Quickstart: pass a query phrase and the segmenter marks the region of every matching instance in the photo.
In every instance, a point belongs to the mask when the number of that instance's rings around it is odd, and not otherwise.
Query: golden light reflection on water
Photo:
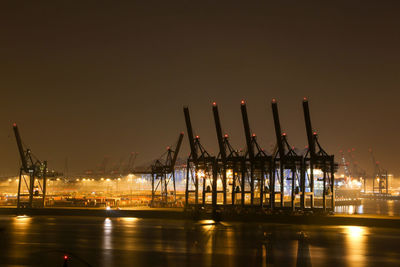
[[[13,234],[13,240],[17,246],[21,245],[28,244],[27,243],[29,239],[29,232],[32,225],[32,218],[28,216],[23,215],[21,216],[17,216],[12,219],[12,227],[14,228],[12,232]],[[9,256],[17,258],[21,256],[21,254],[26,254],[30,251],[27,248],[27,246],[23,246],[23,249],[14,249],[10,250]]]
[[[122,222],[130,223],[135,222],[139,220],[139,218],[133,217],[122,217],[124,218],[120,218]]]
[[[234,234],[233,230],[229,229],[226,231],[227,248],[227,254],[232,256],[233,254],[234,256]]]
[[[367,255],[366,247],[369,231],[368,233],[368,228],[360,226],[343,226],[342,228],[345,235],[346,253],[346,257],[349,263],[349,266],[353,266],[357,267],[366,266],[366,253]]]
[[[199,223],[202,224],[215,224],[215,221],[213,220],[200,220]]]
[[[104,221],[104,237],[103,248],[106,249],[112,249],[112,223],[111,219],[107,218]]]
[[[389,200],[387,201],[388,211],[388,216],[394,216],[394,200]]]
[[[364,214],[364,209],[363,205],[358,205],[360,206],[336,206],[335,208],[335,212],[339,213],[350,214]]]
[[[215,221],[211,220],[204,220],[200,222],[203,222],[202,226],[201,226],[204,231],[205,236],[208,241],[206,243],[206,252],[207,254],[211,254],[213,253],[213,249],[214,235],[213,230],[215,226]]]
[[[28,216],[24,215],[20,215],[22,216],[16,216],[13,221],[13,225],[16,229],[20,230],[19,233],[25,234],[27,229],[29,228],[32,218]]]

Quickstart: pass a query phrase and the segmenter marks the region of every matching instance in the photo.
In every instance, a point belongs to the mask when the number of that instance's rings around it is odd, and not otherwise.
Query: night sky
[[[223,129],[231,136],[233,146],[243,148],[245,143],[240,111],[240,100],[246,99],[251,127],[263,147],[269,150],[275,141],[270,101],[274,96],[278,101],[282,126],[292,145],[303,147],[307,144],[301,103],[304,96],[309,97],[313,127],[319,132],[321,142],[327,152],[340,156],[339,149],[355,148],[361,166],[371,173],[372,163],[367,150],[371,146],[382,166],[396,175],[400,175],[399,154],[400,111],[398,104],[400,97],[400,4],[396,1],[335,1],[328,4],[320,1],[277,1],[273,4],[227,3],[212,1],[143,1],[135,4],[130,1],[31,1],[21,2],[9,1],[0,3],[0,176],[18,174],[19,159],[12,129],[12,122],[18,123],[23,140],[40,159],[49,161],[50,166],[63,172],[65,159],[68,158],[70,172],[78,172],[98,166],[106,154],[112,163],[128,157],[131,151],[139,152],[138,163],[143,164],[162,155],[166,146],[175,143],[181,130],[186,132],[182,107],[189,106],[195,131],[210,152],[217,154],[217,143],[211,107],[212,100],[218,102]],[[188,142],[185,136],[182,156],[189,154]]]

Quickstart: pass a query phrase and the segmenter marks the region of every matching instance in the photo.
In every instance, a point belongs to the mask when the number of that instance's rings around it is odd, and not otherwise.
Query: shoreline
[[[235,222],[250,222],[267,223],[290,224],[313,225],[338,226],[343,225],[351,225],[373,227],[400,228],[400,217],[396,217],[373,215],[322,215],[312,214],[302,215],[249,213],[245,214],[230,214],[222,213],[218,215],[218,221]],[[40,216],[75,216],[114,217],[134,217],[148,219],[185,220],[211,220],[216,219],[209,213],[195,213],[190,211],[186,211],[182,208],[145,208],[112,210],[100,209],[64,208],[36,208],[22,211],[19,215]],[[17,208],[0,208],[0,215],[17,215]]]

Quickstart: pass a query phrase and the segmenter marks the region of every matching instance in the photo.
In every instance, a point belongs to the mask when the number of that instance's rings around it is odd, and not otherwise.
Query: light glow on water
[[[136,217],[116,218],[104,218],[52,216],[51,219],[44,216],[29,217],[25,216],[10,216],[0,221],[7,230],[8,238],[3,238],[2,265],[15,266],[16,258],[21,265],[40,266],[59,266],[58,260],[66,254],[55,256],[50,253],[42,253],[57,245],[68,247],[71,253],[78,255],[84,255],[84,259],[93,266],[186,266],[194,262],[204,266],[296,266],[296,260],[309,258],[313,266],[337,267],[342,266],[400,266],[400,252],[397,245],[400,241],[400,229],[384,229],[376,227],[346,226],[284,225],[268,223],[259,223],[237,222],[227,223],[210,220],[192,221],[134,218]],[[301,242],[303,249],[299,249],[298,232],[304,232],[308,237],[307,242]],[[378,236],[380,242],[376,242]]]
[[[21,216],[16,216],[14,219],[14,225],[17,229],[21,230],[20,233],[25,233],[25,229],[26,231],[29,227],[32,219],[30,216],[23,215],[19,215]]]
[[[350,265],[348,266],[353,266],[357,267],[366,266],[366,262],[367,252],[366,247],[368,236],[368,228],[360,226],[343,226],[342,228],[345,235],[346,247],[346,257]]]
[[[199,221],[201,224],[215,224],[215,221],[213,220],[203,220]]]
[[[113,228],[111,219],[110,218],[106,218],[104,221],[104,239],[103,248],[106,249],[112,249],[112,228]]]
[[[357,226],[344,226],[345,232],[351,239],[357,242],[363,238],[363,234],[364,236],[366,233],[366,229],[365,227]]]
[[[132,217],[124,217],[120,219],[124,222],[129,222],[129,223],[138,221],[139,219],[140,218]]]

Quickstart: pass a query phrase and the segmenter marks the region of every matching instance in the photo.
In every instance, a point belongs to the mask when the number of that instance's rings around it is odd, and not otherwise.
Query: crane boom
[[[303,107],[305,122],[306,129],[308,141],[309,149],[311,156],[314,157],[315,155],[315,142],[312,129],[310,114],[308,102],[307,98],[304,98],[303,103]]]
[[[191,151],[191,154],[194,161],[197,162],[198,154],[197,156],[197,151],[195,146],[194,139],[193,130],[190,118],[189,110],[188,107],[184,107],[184,111],[185,119],[187,130],[188,137]]]
[[[285,154],[283,141],[282,136],[281,127],[280,123],[279,116],[276,99],[273,99],[271,104],[272,108],[274,121],[276,138],[277,142],[277,146],[280,158],[281,159],[283,158]]]
[[[254,152],[252,144],[251,137],[249,122],[247,112],[246,104],[244,100],[242,100],[241,103],[241,110],[243,123],[246,140],[247,147],[250,160],[252,160],[253,162],[254,156]]]
[[[26,172],[28,172],[28,164],[23,147],[21,139],[19,132],[18,127],[16,123],[14,123],[13,126],[14,133],[15,135],[18,148],[21,160],[23,170]]]
[[[178,155],[182,142],[184,134],[182,131],[179,136],[177,144],[175,149],[173,158],[171,162],[171,169],[173,170],[175,166],[175,165]]]
[[[380,177],[381,175],[380,167],[378,163],[375,158],[373,151],[370,147],[369,149],[369,153],[370,153],[374,168],[374,175],[373,173],[374,178],[376,177]]]
[[[213,108],[212,106],[214,118],[217,136],[220,153],[221,158],[223,162],[226,162],[226,151],[223,138],[222,129],[219,116],[218,107],[216,103],[217,102],[213,102]]]

